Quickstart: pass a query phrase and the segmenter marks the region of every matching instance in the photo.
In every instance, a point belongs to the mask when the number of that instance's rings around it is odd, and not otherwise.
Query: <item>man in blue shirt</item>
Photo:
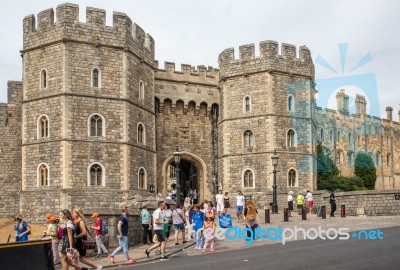
[[[115,255],[122,250],[124,251],[126,262],[130,262],[132,263],[136,262],[136,258],[131,258],[129,257],[128,248],[128,233],[129,225],[128,216],[129,212],[127,207],[126,207],[122,209],[122,214],[120,218],[119,217],[118,228],[118,235],[117,237],[119,242],[119,246],[116,248],[112,254],[108,256],[109,260],[113,263],[115,263]]]

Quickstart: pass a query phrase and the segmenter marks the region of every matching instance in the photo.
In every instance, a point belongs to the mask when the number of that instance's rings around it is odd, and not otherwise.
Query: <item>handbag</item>
[[[87,240],[83,240],[83,248],[86,249],[95,249],[96,245],[96,241],[91,239],[85,239]]]

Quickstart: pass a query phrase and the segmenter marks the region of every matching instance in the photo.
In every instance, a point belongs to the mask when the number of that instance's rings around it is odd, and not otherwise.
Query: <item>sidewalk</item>
[[[115,264],[111,263],[111,261],[106,257],[97,258],[88,256],[88,259],[93,261],[95,264],[103,266],[103,268],[110,268],[114,266],[130,265],[134,265],[140,263],[144,263],[153,261],[160,260],[161,255],[155,255],[155,250],[151,250],[150,258],[147,258],[146,254],[144,253],[144,249],[150,248],[152,246],[150,245],[139,244],[129,249],[129,254],[131,258],[134,258],[138,261],[135,263],[125,263],[125,257],[123,251],[122,251],[115,256]],[[183,244],[181,240],[179,245],[175,245],[173,237],[167,243],[166,253],[169,256],[186,249],[194,245],[195,243],[194,239],[190,240],[189,239],[187,243]],[[109,250],[111,252],[116,248]]]

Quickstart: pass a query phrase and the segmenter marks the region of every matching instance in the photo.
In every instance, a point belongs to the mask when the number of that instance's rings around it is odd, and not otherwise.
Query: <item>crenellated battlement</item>
[[[155,74],[155,80],[167,80],[172,81],[189,83],[196,84],[202,84],[211,85],[216,87],[219,82],[219,69],[216,69],[210,66],[208,67],[201,65],[197,66],[197,67],[186,64],[181,64],[181,70],[176,70],[174,62],[164,62],[164,66],[163,70],[158,67],[158,61],[156,61],[157,72]]]
[[[113,26],[106,26],[106,10],[89,7],[86,8],[86,23],[79,22],[79,6],[75,4],[65,3],[56,7],[56,17],[53,9],[48,9],[41,12],[37,15],[37,27],[35,16],[31,15],[25,17],[23,22],[24,42],[24,51],[31,50],[50,43],[54,43],[58,41],[91,43],[95,46],[100,46],[119,47],[125,50],[130,50],[139,57],[146,61],[153,66],[154,62],[155,43],[153,38],[148,34],[138,25],[131,20],[126,14],[118,12],[113,12]]]
[[[248,74],[252,72],[267,71],[273,70],[278,72],[282,72],[312,77],[314,76],[314,68],[310,50],[305,46],[300,46],[297,54],[296,46],[284,43],[281,44],[281,54],[279,54],[279,44],[275,41],[266,40],[268,41],[260,41],[259,48],[260,56],[256,57],[254,44],[243,45],[239,47],[239,59],[235,58],[234,48],[225,49],[219,56],[219,65],[221,73],[225,77],[241,75],[244,73]]]

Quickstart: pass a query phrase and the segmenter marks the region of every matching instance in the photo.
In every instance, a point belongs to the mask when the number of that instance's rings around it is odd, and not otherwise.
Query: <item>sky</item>
[[[288,0],[272,1],[268,0],[204,0],[200,1],[180,0],[153,0],[69,1],[79,5],[81,23],[86,21],[85,11],[87,6],[105,9],[107,13],[107,25],[112,25],[112,11],[124,12],[156,40],[156,57],[162,69],[164,61],[176,62],[176,70],[180,70],[180,64],[202,65],[218,67],[218,56],[224,49],[233,47],[237,58],[239,45],[254,43],[258,54],[259,41],[269,40],[301,46],[306,45],[311,51],[315,66],[316,87],[319,91],[317,102],[320,107],[336,108],[334,96],[338,89],[345,88],[350,95],[351,112],[355,94],[365,94],[369,103],[370,113],[379,116],[386,117],[385,111],[386,105],[393,108],[393,119],[398,121],[397,113],[400,108],[400,85],[394,81],[400,77],[400,37],[399,33],[400,25],[400,2],[395,0],[356,0],[352,1]],[[0,3],[2,13],[0,17],[0,35],[3,39],[0,43],[0,102],[7,102],[7,80],[22,80],[22,64],[19,52],[22,48],[22,23],[25,16],[32,14],[36,15],[43,10],[56,7],[66,1],[52,0],[41,0],[29,1],[16,0]]]

